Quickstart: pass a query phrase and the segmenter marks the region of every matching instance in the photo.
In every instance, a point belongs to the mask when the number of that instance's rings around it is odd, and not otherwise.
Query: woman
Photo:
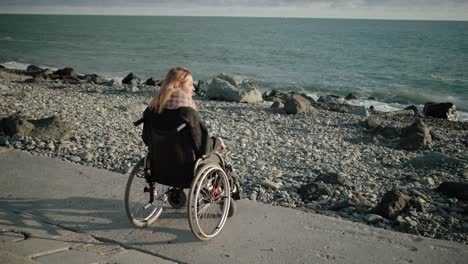
[[[192,74],[189,70],[179,67],[169,70],[158,93],[153,97],[143,115],[144,120],[143,137],[145,144],[149,147],[151,174],[155,181],[162,184],[176,187],[185,188],[189,188],[193,175],[193,170],[196,160],[201,157],[214,151],[222,151],[226,147],[220,138],[213,138],[209,136],[207,128],[200,119],[198,114],[196,105],[192,98],[195,91]]]

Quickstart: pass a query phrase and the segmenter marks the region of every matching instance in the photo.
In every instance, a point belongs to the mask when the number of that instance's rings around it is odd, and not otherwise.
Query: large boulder
[[[448,102],[444,103],[439,103],[429,102],[424,105],[423,113],[427,116],[446,119],[453,121],[457,121],[456,106],[452,103]]]
[[[73,68],[72,68],[66,67],[68,68],[63,68],[58,70],[52,73],[55,75],[57,75],[61,77],[67,77],[78,78],[78,75]]]
[[[355,115],[366,117],[368,117],[370,115],[369,112],[365,106],[353,106],[350,111],[349,113]]]
[[[320,199],[321,196],[331,196],[333,193],[330,187],[323,183],[318,182],[312,182],[301,186],[301,187],[298,191],[298,193],[301,197],[303,201],[307,203],[313,201]]]
[[[311,107],[311,103],[308,99],[303,96],[299,94],[290,94],[286,99],[284,103],[284,110],[285,110],[287,114],[296,114],[308,111]]]
[[[228,82],[232,85],[234,86],[238,86],[242,84],[245,80],[245,79],[240,76],[234,74],[228,73],[221,73],[216,76],[216,77],[220,79],[224,80]]]
[[[28,120],[18,115],[13,115],[11,116],[0,120],[0,128],[6,135],[11,136],[18,134],[22,136],[28,136],[38,138],[44,140],[48,140],[52,139],[63,140],[70,139],[71,131],[65,123],[61,121],[58,117],[54,116],[47,118],[35,120]]]
[[[320,181],[324,183],[335,185],[340,185],[348,187],[352,187],[352,183],[342,174],[334,173],[322,173],[324,174],[320,174],[316,179],[316,181]]]
[[[34,129],[34,125],[27,120],[28,119],[23,118],[18,115],[13,115],[8,117],[7,117],[0,120],[0,130],[2,130],[6,135],[11,136],[18,134],[24,136],[29,136],[33,129]]]
[[[81,79],[85,81],[87,83],[102,85],[102,84],[106,84],[109,80],[108,80],[101,76],[96,74],[87,74],[81,77]]]
[[[341,104],[345,103],[345,99],[339,96],[333,95],[329,95],[325,96],[320,96],[318,100],[318,102],[326,104]]]
[[[386,126],[383,122],[383,120],[377,116],[369,116],[364,123],[369,133],[375,135],[380,135],[385,138],[388,139],[394,139],[399,137],[401,133],[400,129],[395,127]]]
[[[414,123],[407,127],[403,129],[400,139],[400,148],[408,150],[414,150],[420,148],[428,147],[432,143],[432,139],[429,128],[427,126],[421,119],[417,119]]]
[[[156,79],[152,77],[150,78],[145,81],[145,85],[153,86],[157,86],[157,84],[161,81],[157,79]]]
[[[44,69],[38,66],[34,65],[29,65],[28,67],[27,65],[26,71],[27,73],[35,75],[35,74],[39,74],[43,72],[44,70]]]
[[[262,95],[256,86],[245,80],[240,83],[238,79],[228,78],[224,75],[220,75],[225,79],[223,79],[216,77],[212,80],[206,92],[207,96],[212,99],[222,100],[234,102],[247,103],[252,103],[259,102],[263,101]],[[232,77],[234,75],[227,75]]]
[[[134,73],[131,72],[122,80],[122,84],[126,84],[137,85],[141,83],[141,79],[136,75]]]
[[[207,91],[210,84],[210,81],[199,80],[197,85],[196,88],[196,93],[200,95],[205,95]]]
[[[411,197],[397,190],[394,189],[384,194],[384,195],[379,203],[372,211],[377,214],[389,219],[397,217],[402,212],[405,210],[408,204],[411,199]]]
[[[442,193],[449,197],[455,197],[459,199],[464,201],[468,201],[468,183],[454,182],[442,182],[444,183],[440,184],[436,190],[437,191]]]

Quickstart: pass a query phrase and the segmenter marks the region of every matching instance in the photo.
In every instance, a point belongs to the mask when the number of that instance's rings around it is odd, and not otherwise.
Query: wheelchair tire
[[[187,199],[186,195],[183,190],[184,189],[173,189],[168,192],[168,196],[167,199],[172,208],[177,209],[179,209],[185,206]]]
[[[189,202],[187,208],[190,228],[195,237],[200,240],[205,241],[213,239],[223,228],[228,216],[230,203],[230,187],[228,177],[219,165],[211,164],[205,164],[197,172],[191,186],[189,194]]]
[[[152,204],[148,204],[149,200],[149,185],[144,176],[144,168],[145,158],[142,158],[134,167],[131,172],[126,185],[124,202],[127,216],[130,221],[137,227],[145,227],[156,222],[162,212],[166,197],[166,194],[168,187],[154,182],[154,200]]]
[[[228,213],[228,217],[232,217],[236,215],[237,215],[237,211],[238,211],[237,205],[233,198],[231,196],[230,200],[230,204]]]

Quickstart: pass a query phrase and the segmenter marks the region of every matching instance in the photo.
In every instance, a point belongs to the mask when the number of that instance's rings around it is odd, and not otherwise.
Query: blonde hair
[[[175,86],[179,83],[183,83],[188,76],[192,76],[192,73],[188,70],[184,68],[180,67],[176,67],[169,70],[165,78],[159,91],[151,100],[149,104],[149,108],[153,111],[157,111],[158,113],[162,113],[167,103],[171,97],[171,95],[175,92],[178,87]]]

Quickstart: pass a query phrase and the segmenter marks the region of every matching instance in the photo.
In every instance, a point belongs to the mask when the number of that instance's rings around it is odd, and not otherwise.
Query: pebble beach
[[[410,151],[399,148],[394,140],[370,133],[366,128],[366,120],[373,116],[378,117],[381,123],[398,128],[410,126],[417,119],[412,115],[391,115],[372,112],[370,117],[333,111],[324,107],[312,107],[309,111],[294,115],[289,115],[271,110],[272,102],[267,101],[251,104],[217,101],[195,96],[199,112],[212,136],[222,136],[227,147],[224,153],[239,176],[245,199],[336,217],[392,230],[468,244],[468,201],[448,196],[436,190],[444,182],[468,183],[468,123],[426,117],[424,121],[431,130],[432,142],[429,147]],[[53,139],[45,140],[27,136],[0,134],[0,145],[25,151],[34,155],[50,157],[126,174],[146,152],[141,137],[142,127],[134,127],[133,122],[140,118],[155,90],[155,86],[114,84],[102,85],[87,83],[72,84],[58,80],[45,80],[27,81],[32,77],[0,70],[0,119],[18,114],[28,119],[40,119],[55,116],[66,122],[70,130],[68,139]],[[405,209],[390,217],[379,215],[375,210],[386,193],[394,190],[408,199]]]

